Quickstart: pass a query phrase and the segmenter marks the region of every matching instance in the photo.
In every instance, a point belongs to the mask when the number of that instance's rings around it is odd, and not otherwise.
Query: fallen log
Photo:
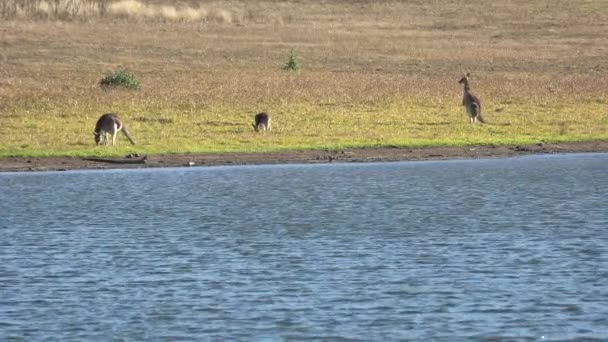
[[[90,158],[82,158],[83,160],[97,162],[105,163],[120,164],[145,164],[148,157],[144,157],[139,159],[118,159],[96,158],[92,157]]]

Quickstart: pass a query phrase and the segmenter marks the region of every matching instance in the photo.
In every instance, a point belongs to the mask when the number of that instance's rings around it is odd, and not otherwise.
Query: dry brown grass
[[[394,122],[391,133],[369,133],[371,143],[380,144],[385,135],[417,136],[423,133],[408,131],[408,124],[420,118],[457,125],[453,131],[442,131],[433,126],[421,139],[425,141],[455,142],[484,140],[463,134],[459,123],[467,121],[459,104],[461,91],[456,81],[464,70],[473,73],[472,88],[482,99],[488,120],[505,124],[497,133],[499,141],[524,137],[565,136],[570,139],[607,137],[608,41],[608,2],[577,0],[511,1],[507,2],[469,1],[223,1],[133,2],[71,1],[91,10],[42,15],[43,1],[9,0],[0,5],[0,67],[0,115],[12,118],[12,130],[26,132],[33,121],[56,132],[59,128],[48,122],[49,113],[70,113],[55,122],[73,120],[80,123],[67,135],[70,139],[90,130],[91,123],[102,111],[117,110],[130,117],[172,116],[176,131],[208,122],[225,123],[241,122],[257,109],[288,113],[290,131],[282,139],[298,145],[298,128],[313,132],[313,123],[299,116],[320,111],[322,120],[353,118],[352,123],[342,122],[341,136],[356,136],[361,129],[373,131],[374,127],[356,128],[356,122],[369,122],[366,112],[380,118],[399,107],[403,118]],[[97,83],[105,72],[124,67],[139,77],[143,88],[140,92],[102,91]],[[0,142],[4,154],[10,154],[26,144],[25,152],[45,150],[44,142],[33,148],[21,134]],[[303,71],[298,75],[281,70],[292,47],[296,48]],[[537,118],[549,131],[522,131],[518,125],[535,125],[527,120],[539,107],[544,116]],[[76,154],[83,146],[70,146],[68,141],[51,149]],[[332,145],[332,138],[303,142],[300,146]],[[10,11],[9,4],[30,4],[30,10]],[[207,138],[221,145],[232,137],[211,135]],[[331,132],[320,133],[321,138],[331,136]],[[0,135],[7,134],[7,128],[0,128]],[[64,0],[50,3],[70,3]]]

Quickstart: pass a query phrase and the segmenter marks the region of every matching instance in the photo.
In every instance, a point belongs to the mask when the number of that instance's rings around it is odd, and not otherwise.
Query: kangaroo
[[[104,145],[108,145],[108,141],[107,134],[112,134],[112,145],[114,146],[116,143],[116,139],[118,132],[122,131],[131,143],[131,144],[135,144],[133,139],[124,125],[123,125],[121,120],[113,113],[104,113],[98,120],[96,124],[94,132],[96,145],[103,143]]]
[[[271,120],[270,116],[266,113],[262,112],[255,115],[255,119],[254,117],[255,122],[252,126],[256,132],[263,131],[270,131],[271,129]]]
[[[474,95],[470,91],[470,87],[468,81],[470,76],[469,72],[460,79],[458,83],[463,85],[463,106],[465,106],[467,113],[469,117],[469,123],[471,124],[478,120],[482,123],[486,123],[486,122],[481,115],[481,104],[479,99]]]

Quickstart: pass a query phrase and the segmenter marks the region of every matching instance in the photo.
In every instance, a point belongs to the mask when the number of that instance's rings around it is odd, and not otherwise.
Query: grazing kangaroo
[[[266,113],[259,113],[255,115],[253,127],[256,132],[263,131],[270,131],[271,129],[271,121],[270,116]]]
[[[479,99],[474,95],[470,91],[470,87],[468,81],[470,74],[469,72],[460,79],[458,83],[463,85],[463,105],[465,108],[469,117],[469,124],[473,123],[477,120],[482,123],[486,123],[486,122],[481,115],[481,104]]]
[[[132,144],[136,144],[133,139],[124,125],[123,125],[121,120],[113,113],[106,113],[101,116],[98,120],[96,124],[94,132],[96,146],[103,142],[104,145],[108,145],[108,141],[107,134],[112,134],[112,145],[114,146],[116,143],[116,136],[121,130]]]

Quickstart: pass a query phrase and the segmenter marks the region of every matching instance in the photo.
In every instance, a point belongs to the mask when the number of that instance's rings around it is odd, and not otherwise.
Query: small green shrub
[[[294,48],[293,47],[290,51],[288,62],[284,65],[283,69],[285,70],[297,72],[300,68],[299,61],[298,63],[296,52]]]
[[[128,89],[132,90],[136,90],[140,88],[140,83],[133,74],[125,70],[121,70],[113,72],[109,72],[102,78],[99,85],[103,88],[122,86]]]

